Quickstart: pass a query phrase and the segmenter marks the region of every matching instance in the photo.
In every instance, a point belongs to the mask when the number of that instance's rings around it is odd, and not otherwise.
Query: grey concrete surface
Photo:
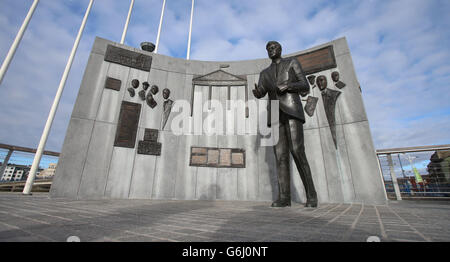
[[[346,204],[324,204],[315,209],[305,208],[301,205],[295,204],[289,208],[270,208],[270,202],[262,201],[220,201],[126,200],[74,200],[49,198],[47,193],[35,193],[31,196],[26,196],[19,193],[0,193],[0,242],[20,242],[24,241],[65,242],[69,236],[78,236],[82,242],[102,241],[189,242],[265,242],[269,241],[298,242],[322,242],[333,241],[366,242],[369,236],[378,236],[381,242],[413,241],[428,242],[450,241],[450,201],[398,201],[390,202],[386,205]]]

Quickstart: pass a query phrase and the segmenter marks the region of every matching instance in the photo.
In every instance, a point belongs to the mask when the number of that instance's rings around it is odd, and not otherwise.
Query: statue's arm
[[[297,59],[292,59],[289,74],[291,75],[292,73],[292,79],[290,76],[291,82],[290,80],[287,86],[287,91],[290,92],[304,93],[308,93],[310,88],[304,73],[299,62],[298,63]]]
[[[258,84],[255,84],[255,89],[252,90],[253,93],[255,97],[259,99],[265,96],[267,92],[267,91],[264,84],[264,77],[262,73],[261,72],[259,79]]]

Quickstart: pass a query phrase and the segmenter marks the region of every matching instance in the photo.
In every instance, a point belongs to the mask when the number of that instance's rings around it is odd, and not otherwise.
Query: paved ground
[[[315,209],[304,208],[301,204],[295,204],[290,208],[270,208],[270,202],[186,201],[123,200],[72,201],[49,199],[48,195],[42,193],[31,196],[24,196],[19,193],[0,193],[0,241],[66,241],[68,237],[75,236],[84,241],[181,241],[185,242],[222,241],[244,242],[263,241],[366,241],[369,236],[377,236],[383,241],[450,241],[450,201],[429,201],[415,202],[409,201],[391,202],[387,205],[379,206],[356,204],[324,204]]]

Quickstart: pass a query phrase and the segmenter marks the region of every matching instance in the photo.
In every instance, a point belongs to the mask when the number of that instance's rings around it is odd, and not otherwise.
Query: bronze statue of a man
[[[274,149],[276,159],[279,191],[279,196],[277,200],[272,203],[272,207],[285,207],[291,205],[290,184],[290,170],[289,166],[290,158],[289,152],[291,152],[296,165],[305,188],[307,200],[305,207],[317,207],[317,195],[314,186],[309,164],[306,157],[304,143],[303,125],[305,122],[305,117],[299,94],[307,94],[309,90],[309,86],[300,64],[295,58],[281,58],[282,47],[277,41],[269,41],[266,46],[269,57],[272,61],[271,65],[260,73],[259,82],[252,91],[256,98],[262,98],[268,93],[270,100],[279,100],[279,140]]]

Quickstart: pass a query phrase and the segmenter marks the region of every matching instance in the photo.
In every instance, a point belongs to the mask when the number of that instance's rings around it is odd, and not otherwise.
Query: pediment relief
[[[202,76],[197,76],[192,79],[193,85],[221,86],[238,86],[247,85],[247,83],[246,76],[238,76],[219,69],[219,70],[212,72]]]

